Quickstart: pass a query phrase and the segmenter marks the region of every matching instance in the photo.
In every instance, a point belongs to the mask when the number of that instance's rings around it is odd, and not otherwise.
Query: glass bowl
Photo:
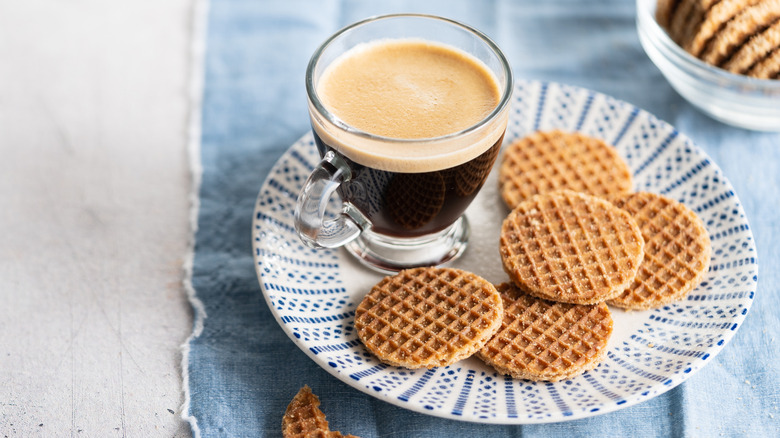
[[[637,0],[637,24],[640,41],[646,53],[677,92],[693,105],[709,116],[728,124],[752,130],[773,131],[780,131],[780,80],[758,79],[732,73],[705,63],[686,52],[671,39],[663,28],[658,25],[655,19],[656,0]]]

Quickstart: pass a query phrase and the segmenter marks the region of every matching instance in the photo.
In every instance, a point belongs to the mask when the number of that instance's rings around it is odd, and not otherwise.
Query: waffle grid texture
[[[503,313],[503,305],[499,294],[491,283],[472,273],[452,268],[413,268],[385,278],[372,288],[356,309],[355,327],[361,341],[376,357],[388,364],[412,369],[427,367],[446,366],[471,355],[481,348],[495,333],[500,326]]]
[[[505,150],[499,173],[500,192],[505,203],[511,209],[524,200],[538,194],[567,189],[596,196],[603,196],[631,191],[633,178],[627,165],[617,153],[615,149],[601,140],[578,133],[568,133],[555,130],[536,132],[510,144]]]
[[[576,304],[593,304],[613,298],[631,284],[642,258],[644,242],[637,224],[628,214],[605,200],[584,194],[566,190],[536,196],[520,204],[507,216],[502,225],[500,243],[500,252],[504,269],[515,284],[528,293],[541,298]]]
[[[683,204],[658,194],[646,192],[610,197],[609,199],[613,204],[631,214],[639,226],[645,243],[643,259],[632,285],[617,297],[609,301],[609,304],[629,309],[645,309],[658,307],[682,298],[699,284],[708,271],[711,257],[711,243],[706,229],[700,218]]]
[[[611,314],[606,304],[588,305],[578,305],[554,302],[529,296],[513,285],[506,283],[497,286],[504,302],[505,313],[500,330],[478,353],[478,357],[502,373],[521,379],[555,381],[569,378],[594,368],[602,360],[607,349],[607,343],[613,329]]]

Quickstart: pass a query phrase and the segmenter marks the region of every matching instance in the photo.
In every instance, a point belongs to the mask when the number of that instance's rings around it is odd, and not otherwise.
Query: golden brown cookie
[[[500,242],[500,253],[504,269],[515,284],[531,295],[550,300],[578,304],[594,304],[616,297],[632,282],[642,259],[643,251],[643,240],[638,226],[629,214],[600,198],[570,191],[560,191],[536,196],[519,204],[507,217],[502,224]]]
[[[727,70],[737,74],[745,74],[750,67],[757,64],[764,59],[775,49],[780,47],[780,20],[776,20],[773,24],[761,32],[752,37],[732,55],[732,56],[722,67]]]
[[[632,285],[617,297],[608,301],[609,304],[628,309],[646,309],[658,307],[682,298],[700,283],[710,268],[711,246],[707,230],[699,217],[692,211],[681,203],[657,194],[645,192],[615,196],[608,198],[612,203],[631,214],[638,224],[645,242],[643,259]]]
[[[499,372],[516,378],[540,381],[556,381],[573,377],[596,367],[607,351],[607,343],[613,329],[613,322],[607,304],[582,305],[559,303],[533,297],[524,293],[514,285],[505,283],[497,286],[504,303],[504,317],[500,330],[476,355]]]
[[[307,384],[298,393],[289,404],[282,419],[282,433],[284,438],[312,438],[316,437],[327,438],[359,438],[352,435],[343,436],[340,432],[334,431],[330,431],[328,423],[324,414],[319,408],[320,402],[317,396],[313,394]]]
[[[750,76],[762,79],[780,79],[780,46],[774,50],[765,58],[752,67],[746,74]]]
[[[427,367],[446,366],[469,356],[481,348],[500,327],[503,311],[503,305],[499,294],[491,283],[472,273],[452,268],[423,267],[404,270],[393,276],[386,277],[373,287],[356,309],[355,326],[358,336],[369,351],[385,363],[412,369]]]
[[[688,27],[697,27],[700,23],[695,22],[697,16],[695,12],[701,0],[679,0],[668,26],[668,33],[673,40],[680,45],[684,45],[686,36],[689,31]],[[702,17],[698,19],[700,20],[704,17]]]
[[[703,23],[707,14],[712,6],[721,0],[694,0],[692,7],[683,29],[682,34],[679,39],[678,43],[681,47],[685,47],[692,42]]]
[[[601,140],[578,133],[569,133],[557,131],[537,132],[510,144],[504,152],[499,173],[499,184],[503,200],[510,209],[524,200],[537,194],[566,189],[598,196],[628,192],[632,187],[631,173],[627,165],[617,153],[615,149]]]
[[[657,0],[656,11],[655,16],[656,20],[660,26],[664,28],[668,28],[671,20],[672,14],[677,5],[679,1],[677,0]]]
[[[712,39],[725,25],[728,22],[745,8],[757,3],[760,0],[722,0],[713,4],[705,16],[695,35],[683,48],[694,56],[698,57]]]
[[[713,38],[699,56],[703,61],[713,65],[718,66],[745,43],[749,38],[767,27],[780,17],[780,0],[761,0],[761,1],[743,10],[734,16]]]

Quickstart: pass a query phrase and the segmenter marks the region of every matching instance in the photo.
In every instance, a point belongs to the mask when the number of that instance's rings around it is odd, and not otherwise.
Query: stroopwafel
[[[752,67],[747,73],[750,76],[762,79],[780,79],[780,46],[771,52],[767,57]]]
[[[746,8],[736,15],[713,37],[699,56],[703,61],[716,66],[720,66],[722,62],[739,49],[750,37],[769,26],[780,17],[780,0],[762,0],[754,5]]]
[[[658,0],[656,6],[656,14],[655,12],[656,20],[660,26],[667,29],[670,23],[673,12],[677,5],[678,1],[676,0]]]
[[[531,295],[550,300],[578,304],[593,304],[616,297],[631,284],[642,259],[644,243],[638,226],[629,214],[603,199],[581,193],[569,191],[560,191],[536,196],[519,204],[507,217],[502,224],[500,242],[500,253],[504,269],[515,284]]]
[[[710,240],[706,229],[700,218],[683,204],[658,194],[646,192],[615,196],[608,198],[612,203],[631,214],[638,224],[645,242],[643,259],[632,285],[617,297],[608,301],[609,304],[628,309],[645,309],[654,308],[682,298],[700,283],[707,272],[710,264],[711,248]]]
[[[503,305],[499,294],[491,283],[472,273],[452,268],[423,267],[404,270],[393,276],[386,277],[373,287],[356,309],[355,327],[359,337],[368,350],[385,363],[412,369],[427,367],[445,366],[469,356],[481,348],[500,327],[503,313]]]
[[[573,377],[596,367],[606,353],[608,340],[613,330],[611,314],[606,304],[586,305],[559,303],[533,297],[524,293],[514,285],[506,283],[497,286],[504,303],[504,319],[498,332],[476,355],[499,372],[516,378],[540,381],[556,381]]]
[[[707,14],[715,3],[719,2],[721,0],[692,0],[692,7],[689,14],[685,20],[684,26],[681,34],[676,37],[675,40],[681,47],[686,47],[695,37],[697,33],[702,26]]]
[[[689,53],[707,63],[731,72],[761,79],[780,79],[780,0],[656,0],[656,20],[667,32],[673,40]]]
[[[669,22],[668,29],[669,34],[676,43],[680,44],[685,40],[686,34],[690,32],[690,26],[696,26],[701,23],[695,23],[696,16],[695,12],[701,0],[679,0],[675,9],[674,14]]]
[[[682,47],[694,56],[699,57],[702,52],[705,48],[716,35],[727,23],[744,9],[758,2],[760,0],[722,0],[711,5],[695,34],[690,40],[682,43]]]
[[[627,165],[617,153],[615,149],[601,140],[578,133],[569,133],[557,131],[537,132],[510,144],[505,150],[499,173],[499,184],[502,197],[507,206],[511,209],[524,200],[538,194],[567,189],[598,196],[628,192],[632,187],[631,173]]]
[[[780,20],[777,20],[775,23],[760,33],[755,35],[734,54],[723,66],[723,68],[737,74],[745,74],[750,67],[767,58],[768,54],[773,50],[780,47]]]
[[[337,431],[330,431],[328,422],[324,414],[319,408],[320,402],[317,396],[313,394],[308,385],[304,385],[289,404],[282,419],[282,433],[284,438],[359,438],[352,435],[343,435]]]

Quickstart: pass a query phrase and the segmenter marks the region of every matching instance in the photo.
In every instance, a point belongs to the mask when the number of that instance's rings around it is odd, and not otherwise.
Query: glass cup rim
[[[468,25],[452,19],[429,14],[409,13],[397,13],[380,15],[369,17],[346,26],[337,31],[325,40],[314,52],[307,67],[305,80],[307,93],[309,100],[319,114],[325,118],[328,122],[353,135],[367,139],[393,143],[412,143],[444,141],[466,135],[483,127],[500,115],[510,103],[513,90],[513,76],[511,68],[507,59],[497,44],[482,32]],[[506,84],[502,92],[501,98],[497,106],[484,118],[475,124],[459,131],[436,137],[408,139],[383,136],[369,133],[351,126],[339,118],[324,106],[316,93],[314,81],[314,70],[320,58],[326,49],[338,38],[353,29],[381,20],[406,17],[430,19],[447,23],[459,27],[476,36],[486,44],[499,60],[506,79]]]

